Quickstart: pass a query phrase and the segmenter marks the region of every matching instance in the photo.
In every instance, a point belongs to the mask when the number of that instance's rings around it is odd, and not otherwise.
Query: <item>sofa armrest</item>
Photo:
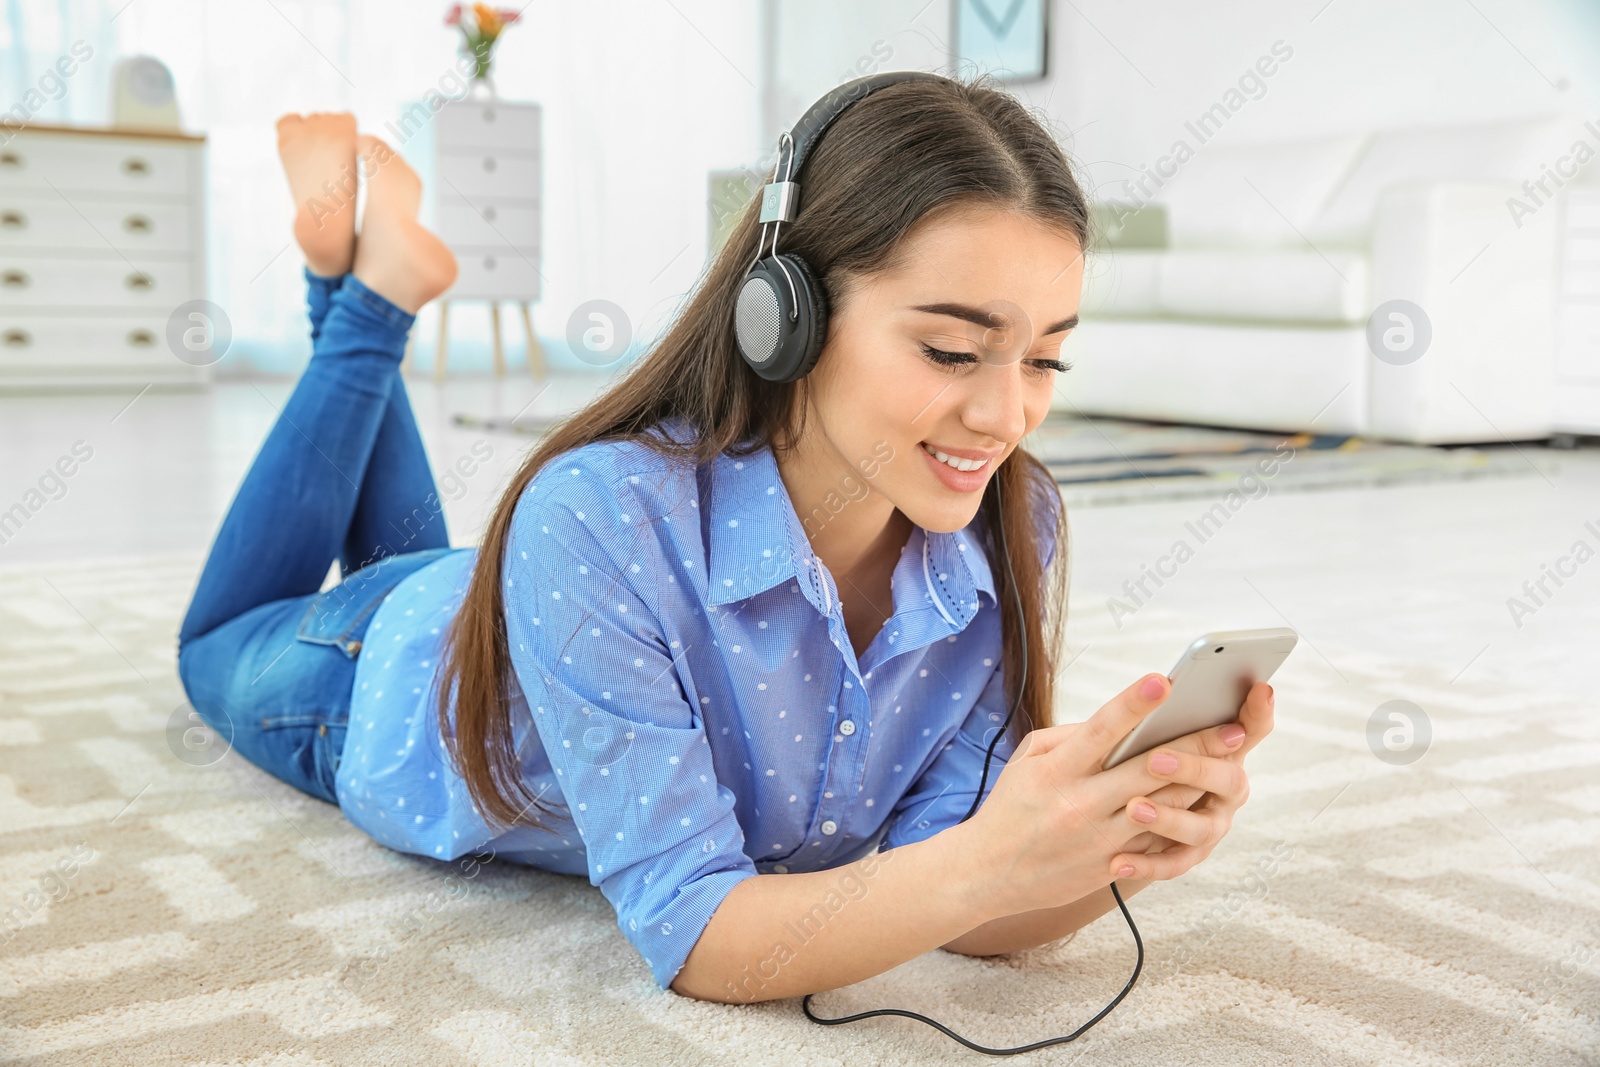
[[[1392,187],[1378,199],[1372,233],[1372,303],[1377,333],[1404,322],[1381,313],[1389,300],[1407,300],[1421,308],[1426,320],[1410,324],[1420,339],[1424,325],[1432,332],[1426,348],[1412,362],[1399,363],[1373,357],[1369,368],[1368,429],[1375,436],[1416,443],[1494,442],[1547,437],[1552,427],[1559,205],[1549,202],[1533,212],[1510,210],[1512,197],[1529,203],[1522,189],[1502,183],[1436,182]]]

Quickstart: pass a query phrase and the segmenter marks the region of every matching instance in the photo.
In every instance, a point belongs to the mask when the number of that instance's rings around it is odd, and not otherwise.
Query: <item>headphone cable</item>
[[[1144,961],[1144,948],[1141,936],[1115,882],[1111,881],[1109,888],[1133,936],[1137,952],[1135,967],[1125,986],[1103,1009],[1070,1034],[1005,1049],[990,1048],[971,1041],[938,1022],[916,1012],[896,1008],[875,1009],[838,1018],[822,1018],[811,1012],[810,1003],[814,993],[807,993],[801,1002],[804,1014],[816,1024],[837,1025],[883,1015],[897,1015],[923,1022],[973,1050],[992,1055],[1013,1055],[1075,1040],[1103,1019],[1131,992],[1141,973]],[[1005,533],[1003,511],[996,486],[995,512],[1001,553],[1005,559],[1007,580],[1016,608],[1016,616],[1021,635],[1020,679],[1026,679],[1028,651],[1027,625],[1013,572]],[[1019,681],[1016,696],[1001,727],[988,747],[978,789],[972,805],[959,822],[964,822],[974,814],[981,801],[991,759],[998,744],[1021,701],[1024,685]]]

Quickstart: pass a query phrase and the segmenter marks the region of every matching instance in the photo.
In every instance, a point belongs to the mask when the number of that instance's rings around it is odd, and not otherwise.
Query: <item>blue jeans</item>
[[[361,639],[381,599],[407,575],[450,551],[442,506],[398,369],[413,317],[348,275],[325,279],[307,272],[313,355],[246,475],[218,531],[178,635],[178,671],[193,711],[214,733],[205,763],[230,750],[305,792],[337,804],[334,776],[341,756]],[[343,582],[319,593],[333,559],[338,560]]]

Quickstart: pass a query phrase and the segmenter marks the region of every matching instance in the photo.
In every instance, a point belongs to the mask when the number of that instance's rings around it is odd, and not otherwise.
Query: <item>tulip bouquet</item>
[[[481,2],[468,5],[454,3],[446,14],[445,25],[458,27],[464,38],[464,50],[475,59],[474,79],[486,81],[489,77],[494,47],[505,28],[521,19],[519,11],[507,8],[497,9]]]

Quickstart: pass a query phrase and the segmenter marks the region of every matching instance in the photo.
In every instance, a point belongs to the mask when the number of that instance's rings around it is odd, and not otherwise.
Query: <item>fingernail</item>
[[[1156,818],[1156,810],[1150,803],[1142,801],[1135,805],[1132,811],[1132,818],[1141,823],[1152,823]]]
[[[1119,868],[1117,873],[1118,877],[1129,878],[1137,872],[1133,866],[1125,864]]]
[[[1219,736],[1225,745],[1229,747],[1236,747],[1242,740],[1247,732],[1239,723],[1229,723],[1219,728]]]
[[[1147,699],[1155,699],[1161,696],[1164,688],[1163,680],[1158,675],[1151,675],[1144,680],[1140,689],[1141,695]]]
[[[1152,772],[1158,774],[1170,774],[1176,770],[1179,762],[1176,756],[1169,753],[1159,753],[1151,757],[1149,765]]]

